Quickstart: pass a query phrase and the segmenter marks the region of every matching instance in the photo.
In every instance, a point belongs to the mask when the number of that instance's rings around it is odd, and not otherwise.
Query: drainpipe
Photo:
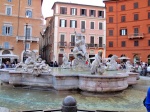
[[[17,35],[18,37],[19,27],[19,22],[20,10],[20,0],[19,0],[18,13],[18,24],[17,31]]]
[[[118,4],[117,0],[116,1],[116,30],[117,36],[116,34],[117,38],[117,48],[118,46]]]

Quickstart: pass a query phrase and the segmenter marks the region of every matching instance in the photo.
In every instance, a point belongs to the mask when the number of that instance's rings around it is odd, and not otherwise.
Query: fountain
[[[94,60],[91,65],[86,50],[86,49],[84,40],[81,34],[76,34],[77,39],[76,41],[76,45],[73,51],[73,52],[75,59],[73,60],[72,67],[70,67],[70,62],[68,62],[68,58],[64,53],[63,61],[63,65],[59,68],[50,68],[45,62],[45,61],[40,58],[36,56],[34,52],[27,52],[27,54],[28,58],[26,59],[25,63],[20,62],[16,67],[15,70],[3,69],[0,70],[0,79],[2,83],[6,83],[10,85],[12,85],[16,87],[29,88],[34,88],[39,87],[45,90],[51,90],[51,92],[54,96],[49,96],[53,98],[57,93],[61,96],[58,91],[65,90],[81,90],[75,92],[80,92],[85,93],[83,92],[91,93],[94,95],[99,95],[107,93],[111,96],[110,94],[115,93],[122,92],[123,90],[126,91],[126,88],[130,85],[134,86],[138,81],[138,73],[136,73],[130,72],[131,68],[131,67],[127,62],[128,70],[126,71],[120,71],[115,69],[117,68],[111,68],[117,65],[116,64],[115,59],[118,57],[114,55],[110,63],[106,63],[104,58],[103,60],[102,57],[102,51],[99,51],[95,56],[95,60]],[[6,88],[2,86],[1,88],[10,90],[17,94],[11,87],[7,88]],[[28,93],[24,89],[22,94],[23,94],[27,97],[28,97]],[[6,99],[7,97],[7,100],[12,100],[12,99],[4,94],[3,94]],[[34,94],[39,94],[33,91],[34,95],[32,96],[37,96]],[[48,102],[44,102],[45,105],[48,105]],[[44,93],[45,99],[47,99],[46,93],[45,95]],[[78,98],[79,100],[81,96],[80,93]],[[43,104],[39,104],[41,105],[45,108],[46,108]],[[43,101],[41,98],[38,102]],[[57,105],[60,100],[56,101]],[[98,102],[95,98],[93,99],[97,102]],[[105,67],[105,64],[109,66]],[[72,93],[75,95],[76,97],[76,93]],[[94,97],[88,97],[92,99]],[[51,105],[53,105],[52,108],[55,103]],[[42,92],[39,93],[43,94]],[[85,102],[88,103],[89,101]],[[88,62],[88,64],[85,63]],[[37,106],[39,106],[38,103]],[[96,105],[94,102],[93,103]],[[99,107],[98,105],[97,108]],[[94,108],[89,108],[92,109]]]

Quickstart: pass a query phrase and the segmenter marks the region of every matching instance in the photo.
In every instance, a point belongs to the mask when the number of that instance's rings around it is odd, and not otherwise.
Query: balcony
[[[60,48],[65,48],[67,46],[67,42],[58,42],[59,49]]]
[[[143,38],[144,38],[144,34],[142,33],[132,33],[134,34],[129,34],[128,37],[129,39],[140,38],[138,39]]]
[[[88,48],[91,49],[98,48],[98,44],[90,43],[89,45],[88,43]]]
[[[75,47],[75,42],[70,42],[69,45],[70,49],[71,48]]]
[[[12,46],[4,47],[6,46],[0,46],[0,50],[14,50],[14,47]]]
[[[39,38],[37,37],[32,37],[32,36],[29,38],[27,38],[27,41],[34,42],[39,42]],[[16,39],[18,41],[25,41],[25,36],[17,36]]]

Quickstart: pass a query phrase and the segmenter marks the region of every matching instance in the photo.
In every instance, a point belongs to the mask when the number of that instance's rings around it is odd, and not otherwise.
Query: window
[[[60,36],[60,46],[64,46],[65,44],[65,36],[66,35],[62,34]]]
[[[148,6],[150,6],[150,0],[148,0]]]
[[[113,17],[109,17],[109,23],[113,23]]]
[[[148,19],[150,19],[150,12],[148,12]]]
[[[77,15],[77,9],[75,8],[71,8],[71,13],[70,11],[71,15]]]
[[[86,16],[86,9],[80,9],[80,15],[82,16]]]
[[[125,5],[121,5],[121,11],[125,11]]]
[[[98,17],[100,18],[104,18],[104,11],[98,11]]]
[[[77,21],[75,20],[70,20],[70,27],[73,28],[77,28]]]
[[[28,5],[30,6],[32,4],[32,0],[28,0]]]
[[[26,10],[26,16],[30,18],[32,18],[32,11],[30,10]]]
[[[94,47],[94,36],[91,36],[90,39],[90,44],[91,42],[90,47]]]
[[[121,29],[120,32],[121,37],[122,36],[127,35],[127,29]]]
[[[6,15],[12,15],[12,6],[6,6],[6,13],[5,11]]]
[[[94,29],[94,22],[91,22],[90,25],[91,25],[90,28],[93,29]]]
[[[102,37],[99,37],[99,47],[103,47],[102,44],[103,46],[102,42],[103,44]]]
[[[148,32],[150,35],[150,26],[148,26]]]
[[[89,12],[89,16],[95,17],[95,10],[90,10]]]
[[[109,8],[109,12],[113,12],[113,7],[111,5]]]
[[[4,47],[5,49],[9,49],[10,47],[9,46],[9,42],[4,42]]]
[[[134,14],[134,19],[135,21],[138,20],[138,14]]]
[[[109,36],[113,36],[113,30],[109,30]]]
[[[85,29],[85,21],[81,21],[81,29]]]
[[[12,26],[8,24],[7,26],[7,24],[3,26],[2,29],[2,35],[12,36],[13,32],[13,27]]]
[[[32,38],[31,37],[31,27],[27,27],[26,29],[25,27],[25,31],[24,34],[25,32],[25,37],[28,39]]]
[[[67,8],[65,7],[60,7],[60,14],[67,14]]]
[[[134,9],[138,8],[138,2],[135,2],[134,5]]]
[[[126,20],[126,16],[121,16],[121,22],[125,22]]]
[[[26,49],[30,49],[30,43],[26,43]]]
[[[8,2],[12,2],[12,0],[7,0]]]
[[[67,21],[63,19],[60,19],[60,27],[66,27],[67,25]]]
[[[139,44],[140,43],[136,40],[135,42],[134,40],[134,46],[138,46]]]
[[[99,30],[102,30],[103,28],[103,23],[99,22]]]
[[[150,40],[148,40],[148,46],[150,46]]]
[[[71,35],[71,46],[75,46],[75,35]]]
[[[109,47],[113,47],[113,42],[111,41],[109,41]]]
[[[121,44],[122,47],[126,47],[126,42],[124,41],[122,41]]]
[[[139,30],[139,28],[135,27],[134,30],[134,36],[138,36]]]

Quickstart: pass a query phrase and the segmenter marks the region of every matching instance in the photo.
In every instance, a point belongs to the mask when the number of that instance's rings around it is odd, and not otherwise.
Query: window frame
[[[70,20],[70,28],[77,28],[77,21],[76,20]],[[74,25],[73,25],[73,21],[74,21]],[[74,27],[73,27],[74,26]]]
[[[121,5],[121,11],[125,11],[125,7],[126,9],[125,5]]]
[[[77,8],[70,8],[70,13],[71,15],[77,15]],[[73,11],[73,10],[75,10]],[[74,11],[75,11],[75,12]]]
[[[109,29],[109,34],[107,35],[112,36],[113,36],[114,32],[113,29]]]
[[[93,29],[91,30],[95,29],[95,22],[91,21],[90,24],[90,29]],[[93,25],[93,26],[92,27],[92,25]]]
[[[26,49],[29,50],[31,45],[30,42],[27,42],[26,45]]]
[[[150,34],[150,26],[148,26],[148,34]]]
[[[109,6],[109,12],[113,12],[113,6]]]
[[[67,7],[60,7],[60,14],[67,14]]]
[[[12,36],[13,34],[13,28],[12,24],[4,24],[2,27],[2,35],[8,36]],[[9,31],[7,31],[8,29],[6,28],[9,28]]]
[[[26,9],[26,13],[25,16],[31,18],[32,18],[33,14],[31,9]]]
[[[12,2],[12,0],[7,0],[8,2]]]
[[[89,16],[91,17],[95,17],[96,15],[96,10],[92,10],[89,10]],[[93,15],[92,12],[92,11],[93,11]]]
[[[5,49],[9,49],[10,47],[10,43],[8,42],[4,42],[3,46]]]
[[[104,11],[100,10],[98,10],[98,18],[104,18]]]
[[[140,20],[139,19],[139,14],[135,13],[134,16],[134,21]]]
[[[87,16],[87,9],[83,9],[85,8],[81,9],[80,10],[80,16]],[[84,11],[84,14],[82,14],[82,11]]]
[[[136,40],[134,42],[134,47],[135,47],[139,46],[139,42],[140,41]]]
[[[60,27],[62,28],[67,27],[67,20],[63,19],[60,19]],[[64,20],[64,24],[63,26],[63,22]]]
[[[127,34],[127,28],[121,28],[120,31],[120,36],[126,36]]]
[[[27,2],[29,3],[27,3],[29,7],[30,6],[32,5],[32,0],[28,0]]]
[[[12,14],[12,6],[8,6],[7,4],[5,11],[5,13],[7,16],[11,16]],[[7,12],[8,8],[10,8],[10,14],[8,14],[8,10]]]
[[[113,41],[109,41],[109,47],[113,47]]]
[[[81,25],[81,29],[84,29],[86,28],[86,21],[82,20],[81,19],[81,24],[79,25]],[[83,26],[82,22],[84,22],[84,28],[82,26]]]
[[[31,39],[32,35],[32,27],[28,25],[27,28],[27,39]],[[26,39],[26,24],[24,27],[24,35]],[[30,35],[28,37],[28,29],[30,29]]]
[[[99,30],[103,30],[103,22],[99,22]]]
[[[123,15],[121,17],[121,22],[126,22],[126,17],[127,16]]]
[[[121,47],[126,47],[126,41],[121,41]]]
[[[109,23],[113,23],[113,17],[109,17]]]
[[[135,2],[134,5],[134,9],[137,9],[139,6],[138,2]]]
[[[150,19],[150,12],[148,12],[148,19]]]

